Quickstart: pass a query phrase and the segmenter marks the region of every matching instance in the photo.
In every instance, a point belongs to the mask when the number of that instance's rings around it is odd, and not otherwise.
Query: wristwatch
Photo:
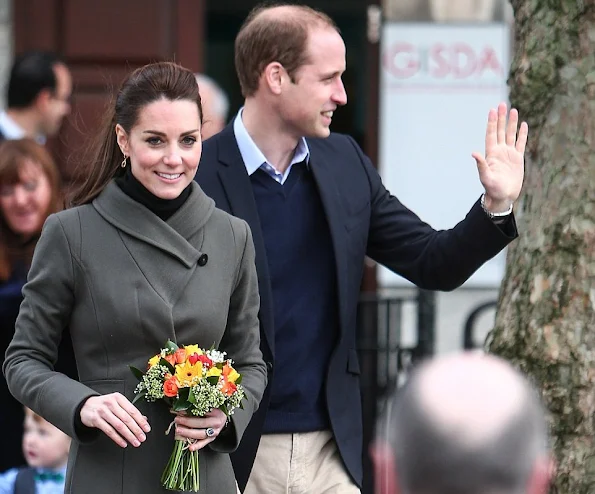
[[[511,214],[513,210],[513,205],[511,202],[511,204],[507,211],[495,213],[488,210],[485,205],[485,194],[482,194],[480,202],[483,210],[488,217],[493,220],[502,219],[503,219]]]

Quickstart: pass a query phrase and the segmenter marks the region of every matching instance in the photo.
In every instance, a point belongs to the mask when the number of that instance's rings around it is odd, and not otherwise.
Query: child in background
[[[28,467],[17,469],[11,469],[0,475],[0,494],[63,494],[64,490],[66,469],[70,444],[70,438],[60,430],[29,409],[25,407],[24,433],[22,444],[24,454]]]

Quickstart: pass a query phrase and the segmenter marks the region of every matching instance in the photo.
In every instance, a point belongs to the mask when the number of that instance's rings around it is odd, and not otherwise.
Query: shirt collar
[[[0,114],[0,130],[4,136],[8,140],[13,140],[25,138],[26,134],[25,130],[20,127],[5,111],[1,111]],[[39,144],[44,145],[46,141],[46,137],[42,135],[38,135],[34,138]]]
[[[248,175],[252,175],[267,161],[264,155],[250,136],[241,118],[243,106],[238,112],[234,120],[234,132],[240,153],[244,162]],[[290,165],[309,160],[309,149],[305,138],[303,137],[299,140]]]

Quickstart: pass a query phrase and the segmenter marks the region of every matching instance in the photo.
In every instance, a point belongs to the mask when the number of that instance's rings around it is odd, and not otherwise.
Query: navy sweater
[[[282,186],[261,169],[250,175],[263,234],[271,281],[275,327],[275,375],[270,403],[264,427],[264,433],[291,433],[321,430],[329,427],[324,391],[324,385],[328,363],[337,336],[338,320],[335,258],[329,228],[317,187],[311,172],[305,164],[293,165],[287,181]]]

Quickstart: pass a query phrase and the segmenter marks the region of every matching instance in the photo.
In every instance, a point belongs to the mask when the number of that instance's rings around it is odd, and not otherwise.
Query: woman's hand
[[[213,409],[203,417],[198,417],[182,415],[178,414],[175,419],[176,433],[176,437],[195,440],[189,447],[189,451],[195,451],[203,448],[211,442],[215,440],[225,426],[227,418],[224,412],[218,409]]]
[[[146,440],[145,433],[151,430],[147,420],[140,412],[124,395],[117,393],[90,397],[85,402],[80,412],[81,421],[85,426],[99,429],[117,444],[123,448],[130,444],[137,447]]]

